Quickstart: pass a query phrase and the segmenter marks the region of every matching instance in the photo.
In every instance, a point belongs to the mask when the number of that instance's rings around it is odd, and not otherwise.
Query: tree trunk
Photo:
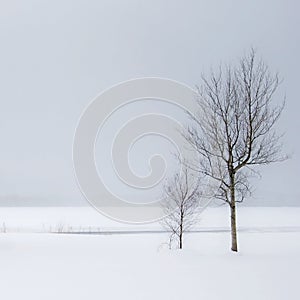
[[[232,241],[231,246],[231,250],[236,252],[238,251],[237,244],[237,238],[236,221],[236,208],[235,203],[230,205],[231,211],[231,239]]]
[[[182,238],[183,240],[182,236],[183,238],[183,231],[182,224],[180,224],[180,228],[179,241],[179,249],[182,249],[183,245]]]
[[[239,251],[238,250],[237,243],[237,238],[236,219],[236,210],[235,191],[235,178],[234,174],[230,176],[231,181],[230,192],[231,199],[230,203],[231,217],[231,250],[235,252]]]
[[[180,249],[182,249],[182,235],[180,235],[179,248]]]

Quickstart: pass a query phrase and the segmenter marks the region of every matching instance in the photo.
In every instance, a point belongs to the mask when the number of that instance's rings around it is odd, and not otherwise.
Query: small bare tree
[[[196,223],[201,209],[199,185],[197,178],[190,173],[187,168],[183,168],[182,173],[176,173],[173,179],[172,179],[165,185],[164,194],[165,199],[162,203],[163,209],[166,216],[162,222],[163,226],[170,232],[169,246],[171,247],[174,242],[180,250],[183,248],[183,237],[184,233],[190,230],[192,226]]]
[[[197,104],[199,109],[199,114],[195,116],[190,114],[192,122],[184,136],[197,152],[200,158],[196,163],[192,163],[190,167],[218,182],[218,188],[215,197],[224,201],[230,206],[231,220],[232,251],[238,251],[236,221],[236,203],[241,202],[249,195],[250,191],[249,177],[257,165],[265,165],[283,160],[287,157],[281,155],[280,135],[277,135],[274,126],[279,118],[284,107],[284,103],[277,105],[273,105],[273,96],[279,84],[278,74],[272,74],[265,63],[256,59],[255,51],[251,50],[249,54],[242,58],[237,66],[220,67],[217,72],[212,72],[209,77],[202,76],[202,83],[198,90]]]

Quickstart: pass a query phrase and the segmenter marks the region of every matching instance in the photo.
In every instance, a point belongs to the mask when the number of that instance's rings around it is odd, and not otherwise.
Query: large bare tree
[[[184,233],[190,230],[192,226],[196,223],[200,212],[202,208],[201,205],[201,195],[199,181],[185,166],[181,172],[176,173],[172,179],[167,182],[164,188],[164,200],[162,203],[163,209],[166,216],[162,221],[162,225],[170,232],[169,244],[170,248],[174,242],[179,249],[183,249],[183,239]]]
[[[202,83],[198,88],[198,94],[197,103],[199,111],[196,115],[189,114],[192,122],[184,136],[197,152],[199,157],[196,163],[192,163],[191,167],[217,182],[218,189],[215,196],[228,204],[230,208],[231,220],[232,251],[238,251],[236,220],[236,203],[241,202],[250,194],[249,176],[256,171],[254,167],[284,160],[286,157],[281,154],[281,148],[280,135],[276,134],[275,125],[281,114],[285,103],[276,104],[273,96],[279,84],[278,74],[272,74],[266,64],[262,61],[257,59],[255,51],[251,49],[250,53],[241,58],[237,65],[221,66],[216,72],[212,71],[209,76],[202,76]]]

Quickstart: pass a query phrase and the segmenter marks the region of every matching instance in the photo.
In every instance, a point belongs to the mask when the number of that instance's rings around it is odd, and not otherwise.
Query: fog
[[[221,62],[234,62],[251,47],[255,47],[259,54],[270,66],[273,71],[279,71],[283,80],[275,100],[281,101],[285,96],[287,105],[277,127],[284,133],[284,151],[292,156],[288,161],[261,168],[262,178],[253,181],[255,188],[253,198],[247,200],[247,205],[299,205],[300,193],[298,189],[300,174],[299,109],[299,55],[300,51],[299,32],[299,12],[300,6],[298,1],[255,0],[251,1],[120,1],[57,1],[19,1],[0,1],[0,36],[1,40],[0,55],[0,102],[0,205],[83,205],[87,203],[77,185],[72,163],[72,146],[75,128],[84,109],[97,94],[115,84],[133,78],[153,76],[173,79],[193,87],[200,82],[200,76]],[[144,111],[152,105],[156,109],[165,109],[154,102],[145,104]],[[170,112],[178,116],[176,109],[170,107]],[[96,152],[101,156],[101,148]],[[139,147],[141,154],[144,147]],[[137,111],[141,108],[131,108]]]

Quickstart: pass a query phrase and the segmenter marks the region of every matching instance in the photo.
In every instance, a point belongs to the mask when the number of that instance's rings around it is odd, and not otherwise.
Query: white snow
[[[45,300],[126,299],[135,300],[160,299],[165,300],[172,299],[210,299],[271,300],[300,299],[299,285],[300,265],[300,228],[299,208],[241,208],[238,213],[241,230],[239,237],[240,253],[229,252],[230,234],[224,231],[191,233],[186,235],[185,250],[167,250],[167,233],[138,233],[107,235],[85,235],[38,233],[17,233],[9,232],[0,234],[0,299],[11,300]],[[15,228],[22,225],[32,228],[42,222],[53,224],[59,220],[72,225],[80,224],[110,228],[114,226],[122,227],[122,224],[115,224],[96,213],[92,219],[93,212],[80,214],[77,209],[68,215],[60,209],[51,212],[45,208],[36,209],[36,214],[25,210],[1,208],[0,213],[1,219],[10,226]],[[205,212],[199,228],[216,229],[226,229],[227,219],[223,209],[210,209]]]
[[[91,207],[0,207],[0,233],[5,226],[7,232],[45,232],[54,231],[59,227],[64,229],[64,231],[103,231],[152,230],[162,230],[159,223],[135,225],[126,224],[114,221],[102,215]],[[300,207],[239,207],[237,217],[239,229],[263,229],[268,228],[295,228],[300,230]],[[196,229],[202,230],[211,229],[222,229],[229,228],[229,224],[228,209],[226,205],[218,208],[207,208],[201,215],[201,221]]]

